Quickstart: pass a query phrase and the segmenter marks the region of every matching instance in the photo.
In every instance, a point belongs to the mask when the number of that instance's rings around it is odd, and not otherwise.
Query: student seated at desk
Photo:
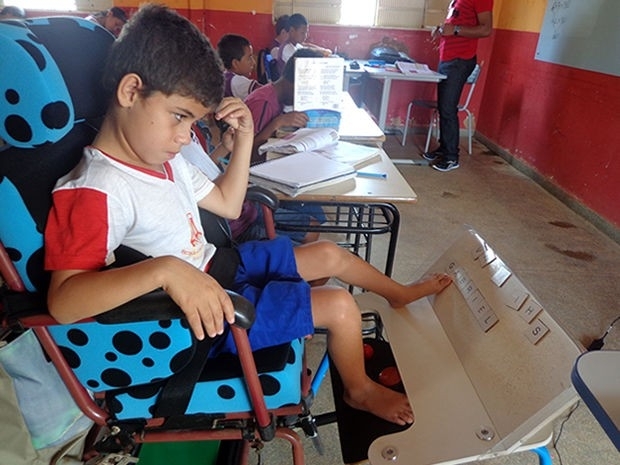
[[[258,147],[266,142],[270,138],[275,137],[277,130],[286,127],[297,128],[306,127],[309,117],[303,112],[296,111],[284,112],[286,106],[293,106],[295,78],[295,67],[294,59],[287,63],[280,78],[276,81],[261,87],[250,94],[244,101],[252,113],[255,134],[254,143],[253,162],[262,161],[258,154]],[[320,52],[309,49],[300,49],[293,54],[293,58],[305,57],[312,58],[317,58],[322,56]]]
[[[300,49],[294,53],[292,58],[285,67],[281,77],[275,82],[266,85],[251,93],[244,101],[252,113],[255,135],[253,147],[253,162],[261,161],[265,157],[258,157],[258,147],[266,142],[270,138],[275,136],[277,130],[284,127],[292,127],[296,128],[305,127],[308,121],[308,117],[304,112],[294,111],[285,113],[284,108],[293,104],[295,73],[295,58],[302,57],[316,58],[323,56],[320,52],[309,49]],[[328,221],[321,206],[307,205],[294,201],[281,202],[282,207],[290,210],[294,210],[312,216],[321,224]]]
[[[210,180],[214,181],[225,171],[221,161],[233,151],[233,134],[229,129],[221,137],[219,143],[213,144],[212,132],[217,132],[203,120],[200,125],[195,125],[190,143],[182,147],[180,153],[188,161],[200,169]],[[253,202],[245,200],[240,216],[236,219],[228,221],[233,242],[240,243],[252,240],[258,240],[267,238],[267,234],[262,209]],[[274,220],[276,224],[281,221],[292,221],[298,225],[302,225],[306,227],[319,224],[315,218],[308,214],[278,207],[274,213]],[[289,237],[295,245],[312,242],[318,240],[319,232],[291,231],[283,231],[276,228],[276,234]]]
[[[285,14],[277,18],[275,25],[275,32],[276,34],[272,42],[268,48],[269,48],[271,54],[274,59],[276,58],[278,53],[279,47],[286,43],[288,39],[289,35],[289,22],[290,16]]]
[[[251,77],[256,65],[252,46],[248,39],[242,36],[234,34],[226,34],[220,40],[217,45],[219,55],[226,69],[224,76],[225,80],[224,95],[239,98],[243,100],[250,93],[261,86],[259,82]]]
[[[290,16],[289,21],[288,40],[279,47],[278,52],[274,57],[277,61],[278,69],[282,75],[285,65],[297,50],[304,48],[311,49],[320,52],[321,56],[326,57],[332,55],[332,50],[307,42],[309,25],[307,19],[301,14],[297,13]]]

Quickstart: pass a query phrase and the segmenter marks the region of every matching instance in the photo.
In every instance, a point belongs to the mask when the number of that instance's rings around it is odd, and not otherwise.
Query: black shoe
[[[431,152],[426,152],[422,154],[423,158],[429,161],[434,161],[443,156],[442,152],[438,149]]]
[[[445,172],[453,170],[459,168],[459,164],[458,160],[453,160],[443,159],[432,165],[433,168],[439,171]]]

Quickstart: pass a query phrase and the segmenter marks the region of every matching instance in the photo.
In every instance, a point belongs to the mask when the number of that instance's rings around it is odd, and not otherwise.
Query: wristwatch
[[[458,36],[460,32],[461,28],[459,25],[455,25],[457,26],[454,26],[454,30],[453,34],[456,36]]]

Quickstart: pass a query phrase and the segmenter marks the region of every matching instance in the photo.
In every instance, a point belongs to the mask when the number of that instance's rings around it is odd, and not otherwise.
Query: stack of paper
[[[433,71],[425,64],[404,62],[400,61],[396,61],[395,64],[398,69],[404,74],[433,74]]]
[[[288,154],[319,149],[335,144],[338,140],[339,135],[335,129],[329,128],[301,128],[279,139],[271,140],[259,147],[257,151],[261,154],[271,152],[283,154]]]
[[[315,150],[318,154],[333,160],[348,164],[349,166],[357,167],[373,159],[380,157],[381,149],[375,146],[366,146],[343,141],[339,141],[337,144]]]
[[[292,197],[306,191],[316,189],[341,182],[353,178],[356,174],[356,170],[350,165],[324,157],[312,152],[301,152],[270,160],[250,168],[250,181],[268,188],[276,189]]]

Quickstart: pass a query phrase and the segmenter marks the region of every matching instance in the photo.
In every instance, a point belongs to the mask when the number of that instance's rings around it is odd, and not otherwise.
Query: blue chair
[[[308,409],[313,397],[302,339],[252,353],[246,334],[254,318],[254,309],[244,298],[231,293],[237,320],[231,328],[239,354],[208,358],[214,339],[195,340],[180,310],[162,290],[154,292],[97,317],[69,325],[59,325],[46,312],[45,294],[49,278],[43,270],[43,234],[55,181],[79,161],[83,147],[92,141],[108,104],[99,83],[106,53],[114,38],[100,26],[78,17],[33,18],[22,22],[0,22],[0,59],[4,65],[0,78],[0,88],[8,103],[0,106],[0,204],[0,274],[10,290],[2,290],[4,320],[22,328],[32,328],[80,408],[105,433],[96,445],[99,451],[137,454],[141,442],[203,440],[234,441],[243,445],[243,452],[279,436],[291,442],[294,464],[304,464],[302,441],[291,427],[300,425],[310,436],[316,432]],[[118,250],[118,260],[126,263],[139,259],[130,249]]]

